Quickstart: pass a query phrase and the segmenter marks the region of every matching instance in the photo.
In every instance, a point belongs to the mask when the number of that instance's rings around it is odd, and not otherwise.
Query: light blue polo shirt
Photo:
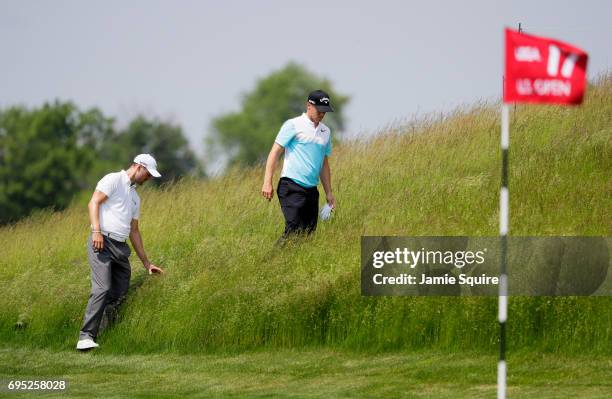
[[[315,127],[313,123],[304,112],[302,115],[288,120],[283,124],[275,140],[275,142],[285,148],[284,162],[282,170],[281,177],[288,177],[298,184],[304,187],[315,187],[318,185],[320,172],[325,156],[330,156],[332,147],[331,140],[331,132],[329,128],[321,122]]]

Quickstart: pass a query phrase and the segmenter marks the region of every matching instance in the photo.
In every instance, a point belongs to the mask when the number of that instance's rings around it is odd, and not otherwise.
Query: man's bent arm
[[[99,213],[100,205],[108,199],[108,196],[101,191],[95,190],[93,194],[91,199],[88,204],[89,217],[92,230],[92,245],[95,250],[100,251],[102,250],[104,246],[103,237],[101,233],[100,222],[100,218]]]
[[[89,216],[91,226],[93,231],[100,231],[100,224],[99,211],[100,205],[108,199],[107,195],[100,191],[95,190],[93,194],[91,199],[88,204]]]

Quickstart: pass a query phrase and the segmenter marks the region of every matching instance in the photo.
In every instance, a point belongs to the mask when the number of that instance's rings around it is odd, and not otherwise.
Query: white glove
[[[331,207],[327,202],[322,208],[320,212],[320,216],[321,220],[327,220],[331,217],[332,209]]]

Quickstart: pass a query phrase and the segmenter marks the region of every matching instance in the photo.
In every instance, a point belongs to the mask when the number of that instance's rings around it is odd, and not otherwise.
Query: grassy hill
[[[118,323],[102,334],[99,341],[109,353],[149,353],[153,352],[202,353],[259,348],[298,348],[323,346],[363,351],[390,351],[408,349],[462,350],[491,353],[497,348],[497,298],[410,297],[398,298],[372,298],[359,295],[360,235],[498,235],[499,141],[499,106],[484,103],[446,115],[391,128],[367,142],[347,142],[336,147],[330,162],[338,209],[333,220],[321,223],[314,238],[289,244],[282,252],[272,246],[282,230],[283,219],[276,199],[270,204],[259,195],[264,168],[231,171],[225,176],[205,182],[185,181],[162,190],[141,189],[142,207],[141,229],[150,258],[168,272],[161,277],[147,275],[134,255],[132,287]],[[511,235],[612,235],[612,179],[612,75],[607,75],[589,89],[586,102],[579,108],[520,106],[511,115],[510,189],[511,195]],[[76,341],[90,287],[85,244],[89,226],[86,207],[79,205],[60,213],[43,213],[0,231],[0,341],[13,347],[72,348]],[[508,330],[509,350],[528,348],[559,353],[612,354],[612,297],[510,298]]]

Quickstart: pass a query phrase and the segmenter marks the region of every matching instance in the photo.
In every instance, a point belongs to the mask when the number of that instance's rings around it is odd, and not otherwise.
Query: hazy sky
[[[353,97],[347,109],[348,133],[352,135],[370,132],[390,122],[433,111],[446,111],[457,105],[499,97],[501,91],[503,26],[516,27],[520,21],[526,32],[565,40],[586,50],[590,56],[587,74],[591,77],[610,68],[612,60],[612,1],[383,1],[113,1],[0,1],[0,108],[19,103],[33,106],[52,99],[72,100],[82,108],[97,106],[123,123],[140,112],[171,119],[182,125],[194,148],[201,150],[211,117],[238,109],[242,93],[253,88],[256,80],[283,66],[291,60],[301,63],[314,72],[331,79],[337,90]]]

